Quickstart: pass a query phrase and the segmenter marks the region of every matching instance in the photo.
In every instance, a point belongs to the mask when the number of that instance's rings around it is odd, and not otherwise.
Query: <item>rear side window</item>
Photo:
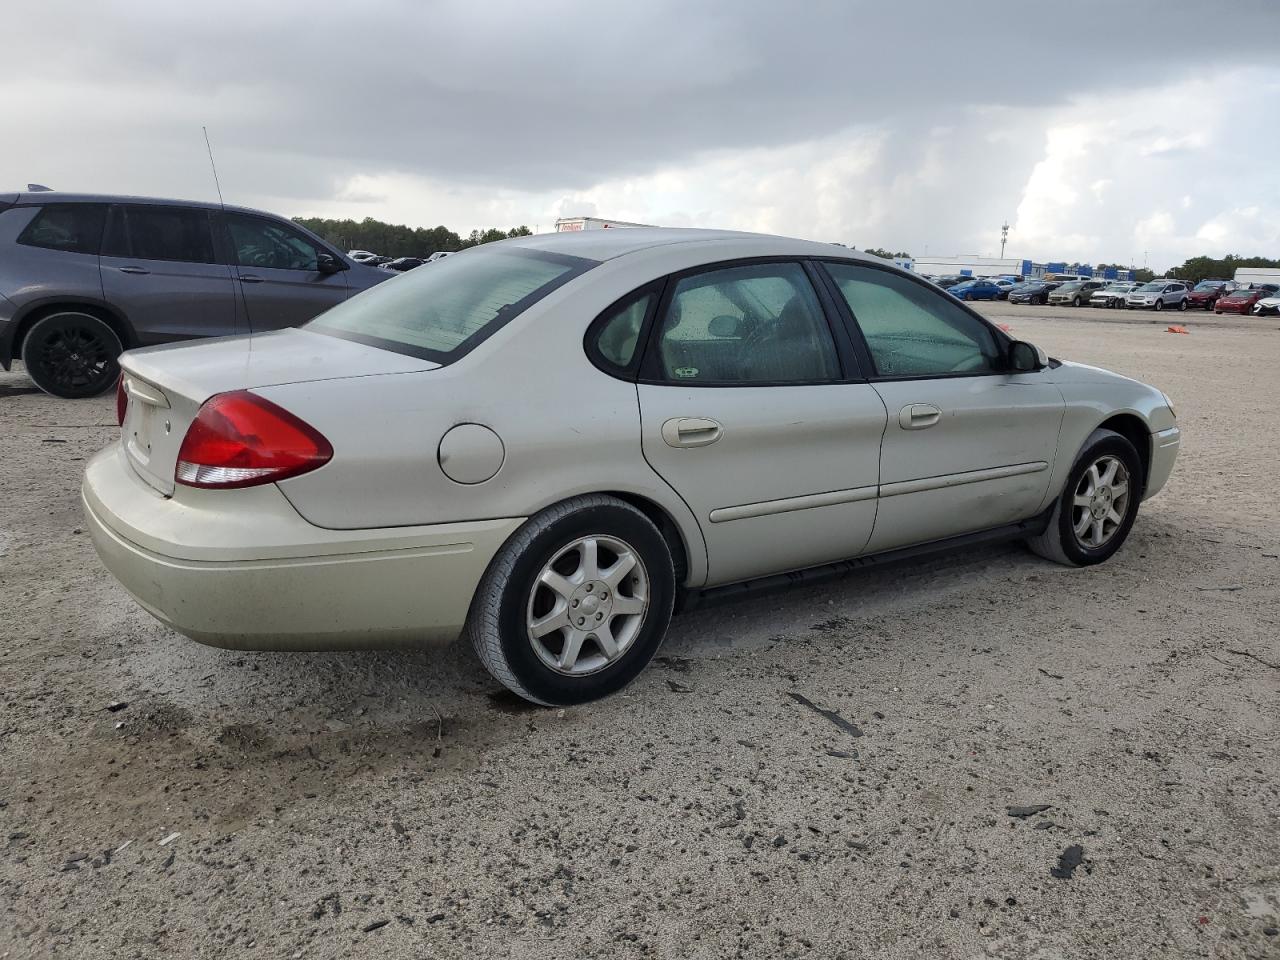
[[[517,247],[480,249],[437,260],[430,270],[416,269],[379,284],[335,306],[307,325],[306,329],[444,363],[456,360],[552,291],[596,265],[598,261]]]
[[[1004,366],[993,331],[951,299],[909,278],[883,270],[844,263],[826,263],[826,267],[860,327],[879,375],[889,377],[922,377],[995,372]]]
[[[801,264],[788,262],[745,265],[698,273],[678,280],[664,313],[656,343],[659,376],[666,381],[693,385],[716,384],[775,384],[829,382],[841,377],[836,349],[823,310]]]
[[[98,255],[107,209],[105,204],[50,204],[41,208],[34,218],[19,235],[17,242],[26,245],[68,252]]]
[[[209,213],[206,209],[148,205],[129,205],[120,208],[113,216],[111,235],[104,251],[105,255],[150,260],[211,264],[216,262]]]

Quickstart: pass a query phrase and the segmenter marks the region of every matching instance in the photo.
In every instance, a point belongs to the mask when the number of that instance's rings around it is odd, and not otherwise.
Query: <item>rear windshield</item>
[[[307,329],[442,363],[456,360],[549,293],[597,264],[592,260],[519,248],[497,247],[444,258],[377,285],[318,316]]]

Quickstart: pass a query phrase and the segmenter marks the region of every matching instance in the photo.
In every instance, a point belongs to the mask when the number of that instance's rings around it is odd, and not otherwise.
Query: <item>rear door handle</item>
[[[905,430],[916,430],[928,428],[939,422],[942,411],[933,404],[919,403],[906,406],[900,411],[900,426]]]
[[[259,283],[263,282],[263,278],[253,275],[239,275],[239,280],[243,283]]]
[[[722,436],[723,430],[722,425],[714,420],[706,418],[672,418],[663,423],[661,433],[665,442],[671,447],[701,447],[715,442]]]
[[[144,268],[137,266],[124,266],[119,268],[120,272],[128,274],[140,275],[149,274],[150,271]]]

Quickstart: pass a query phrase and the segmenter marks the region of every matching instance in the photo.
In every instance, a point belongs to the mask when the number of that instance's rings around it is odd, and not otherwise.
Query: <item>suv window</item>
[[[48,249],[98,255],[107,207],[103,204],[50,204],[42,207],[17,238],[18,243]]]
[[[711,270],[681,278],[676,283],[661,323],[656,352],[661,378],[685,384],[732,383],[800,383],[839,380],[840,370],[835,345],[821,305],[801,263],[790,262],[755,264]]]
[[[228,213],[226,219],[236,260],[240,266],[262,268],[317,272],[319,255],[323,252],[309,239],[299,231],[281,222],[242,214]]]
[[[995,372],[1003,368],[1002,354],[993,331],[954,301],[907,277],[877,269],[852,264],[830,262],[825,264],[863,333],[878,373],[883,376],[915,377],[965,373]]]
[[[157,205],[128,205],[115,209],[103,252],[105,256],[130,257],[138,259],[212,264],[216,262],[211,229],[209,210]]]
[[[642,325],[654,298],[652,291],[633,297],[611,310],[599,325],[595,341],[595,346],[600,358],[620,372],[630,366],[635,357]]]

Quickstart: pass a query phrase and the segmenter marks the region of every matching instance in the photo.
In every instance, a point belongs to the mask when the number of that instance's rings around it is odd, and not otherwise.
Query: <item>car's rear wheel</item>
[[[1145,482],[1141,461],[1133,445],[1127,438],[1110,430],[1098,429],[1089,437],[1074,464],[1045,531],[1027,541],[1033,552],[1064,565],[1084,566],[1103,562],[1115,553],[1126,539],[1135,519]]]
[[[577,704],[607,696],[629,683],[650,661],[664,638],[674,604],[675,578],[671,552],[658,528],[639,510],[610,496],[588,495],[551,507],[527,521],[495,556],[473,600],[467,630],[482,661],[493,676],[520,697],[545,705]]]
[[[1185,298],[1179,301],[1179,306],[1178,308],[1180,312],[1185,312],[1187,308],[1187,302]]]
[[[77,311],[59,311],[40,318],[28,331],[23,341],[21,355],[29,376],[41,390],[54,396],[71,399],[94,397],[112,388],[119,374],[117,359],[123,348],[117,334],[100,317]]]

